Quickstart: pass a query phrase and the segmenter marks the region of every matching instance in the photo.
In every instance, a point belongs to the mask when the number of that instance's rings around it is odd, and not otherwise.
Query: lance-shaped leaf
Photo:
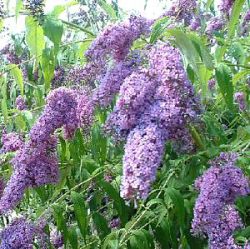
[[[15,64],[11,64],[7,67],[10,69],[10,73],[14,78],[15,81],[19,87],[21,94],[22,95],[24,95],[24,90],[23,77],[22,72]]]
[[[42,56],[42,52],[45,46],[45,42],[43,29],[42,28],[31,16],[27,16],[25,21],[26,25],[26,42],[28,45],[31,55],[35,57],[38,63],[39,60],[40,62],[40,57]]]
[[[232,77],[230,68],[226,65],[222,63],[220,64],[219,64],[216,70],[216,78],[221,92],[226,103],[226,104],[230,110],[232,110],[234,109],[233,100],[233,96],[234,90],[232,82]]]
[[[62,37],[63,33],[63,25],[61,21],[52,16],[47,16],[45,19],[43,26],[44,33],[54,44],[55,50],[55,54],[59,53],[58,52]]]
[[[71,196],[72,198],[74,209],[75,214],[78,226],[83,237],[85,240],[87,233],[88,223],[88,219],[87,210],[85,206],[84,200],[82,195],[78,193],[74,192],[72,192]]]
[[[47,93],[50,89],[51,83],[52,78],[53,80],[55,66],[55,62],[53,50],[49,49],[50,48],[46,48],[43,50],[42,61],[42,68],[44,77],[45,85],[45,89]]]

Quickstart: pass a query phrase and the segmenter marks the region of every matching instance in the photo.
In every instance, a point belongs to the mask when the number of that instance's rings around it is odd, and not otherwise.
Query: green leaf
[[[234,3],[232,11],[230,15],[231,18],[228,25],[228,34],[229,40],[235,34],[236,24],[239,22],[242,9],[245,2],[245,0],[236,0]]]
[[[56,5],[52,11],[52,12],[49,13],[49,15],[54,17],[58,18],[60,14],[62,14],[67,8],[75,5],[79,3],[76,1],[72,1],[68,3],[67,3],[64,5]]]
[[[26,123],[24,117],[22,115],[18,114],[15,118],[15,123],[19,130],[24,131],[26,127]]]
[[[165,197],[169,196],[174,205],[174,209],[178,218],[178,220],[181,226],[184,227],[185,212],[184,201],[183,197],[182,196],[179,191],[173,188],[167,188],[165,192]]]
[[[75,215],[77,222],[79,228],[82,235],[85,240],[87,235],[88,222],[88,218],[87,209],[86,209],[84,200],[82,195],[78,193],[74,192],[73,191],[71,195],[72,199],[74,208]]]
[[[112,6],[112,5],[103,0],[100,0],[99,3],[100,7],[112,18],[110,19],[117,20],[117,17],[116,12]]]
[[[78,249],[78,238],[76,230],[74,228],[70,228],[68,232],[69,240],[70,244],[72,247],[72,249]]]
[[[125,225],[128,220],[128,209],[124,201],[120,196],[116,189],[110,184],[104,181],[100,181],[96,182],[100,185],[100,187],[104,189],[104,190],[113,201],[114,199],[114,206],[117,211],[123,225]]]
[[[53,212],[57,226],[58,230],[62,232],[64,238],[64,242],[66,246],[66,244],[68,239],[68,231],[66,222],[63,215],[64,211],[64,209],[59,205],[57,205],[53,207]]]
[[[11,64],[7,66],[9,67],[7,68],[10,68],[10,72],[12,76],[13,76],[15,81],[18,85],[22,96],[23,94],[24,96],[24,90],[23,77],[21,69],[19,69],[15,64]]]
[[[233,95],[234,91],[232,81],[231,71],[229,67],[226,65],[221,63],[217,66],[215,75],[221,92],[226,103],[229,109],[232,110],[234,109],[233,100]]]
[[[159,39],[163,32],[166,28],[171,22],[171,19],[167,18],[169,17],[165,17],[160,19],[155,22],[152,28],[152,30],[150,38],[150,43],[152,44],[154,43]]]
[[[201,59],[204,63],[207,68],[211,70],[214,68],[213,56],[210,53],[206,45],[206,40],[202,40],[199,36],[193,33],[189,34],[188,35],[188,36],[192,41],[196,49],[199,54]]]
[[[42,64],[41,62],[44,77],[45,85],[45,91],[48,92],[49,92],[51,84],[51,80],[52,80],[54,76],[55,64],[55,60],[53,50],[49,49],[50,48],[45,48],[43,51],[42,60]]]
[[[176,45],[178,46],[188,62],[190,63],[194,71],[198,74],[198,68],[196,62],[199,61],[199,57],[200,57],[193,43],[190,39],[183,31],[176,29],[174,30],[170,30],[167,32],[174,37]]]
[[[101,239],[104,239],[106,235],[108,235],[109,234],[111,230],[108,225],[106,219],[100,214],[96,212],[95,211],[92,215],[93,220],[95,224],[95,226],[98,232]]]
[[[16,0],[16,4],[15,13],[16,23],[17,21],[17,19],[19,15],[19,13],[23,6],[23,1],[21,0]]]
[[[8,121],[8,110],[7,103],[7,99],[3,98],[1,102],[1,110],[4,117],[4,121],[6,125]]]
[[[27,16],[25,20],[26,26],[26,42],[28,45],[31,55],[35,57],[38,63],[39,60],[40,62],[40,58],[38,57],[42,56],[42,52],[45,46],[45,42],[44,35],[42,27],[39,26],[38,22],[35,21],[32,16]]]
[[[63,25],[61,21],[51,16],[47,16],[45,19],[43,26],[44,33],[54,44],[55,50],[55,54],[59,53],[58,52],[62,37],[63,33]]]

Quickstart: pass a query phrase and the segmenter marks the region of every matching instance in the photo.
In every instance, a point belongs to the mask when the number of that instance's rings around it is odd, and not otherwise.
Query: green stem
[[[95,34],[90,31],[75,24],[64,20],[60,19],[63,23],[67,25],[76,29],[78,29],[88,34],[93,37],[95,37]]]

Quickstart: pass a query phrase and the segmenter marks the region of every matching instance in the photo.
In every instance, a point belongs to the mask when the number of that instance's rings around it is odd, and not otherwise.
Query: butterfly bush
[[[58,161],[56,152],[57,140],[55,137],[51,137],[45,142],[37,144],[31,141],[27,142],[23,148],[18,151],[12,162],[14,172],[11,176],[4,190],[3,195],[0,200],[0,212],[4,213],[13,208],[20,202],[26,189],[30,187],[34,187],[41,186],[45,184],[53,183],[57,183],[59,179]]]
[[[189,27],[192,31],[196,31],[200,29],[201,27],[201,21],[199,17],[196,17],[192,19]]]
[[[15,104],[16,108],[21,111],[27,109],[27,108],[24,97],[20,95],[16,98]]]
[[[135,40],[139,38],[142,35],[147,35],[150,31],[150,26],[152,22],[147,20],[147,19],[140,16],[139,17],[135,16],[131,16],[128,21],[118,24],[111,25],[106,28],[97,38],[91,45],[89,49],[87,50],[86,55],[89,61],[94,62],[101,65],[105,64],[105,60],[109,57],[113,58],[117,62],[124,60],[128,54],[131,46]]]
[[[55,247],[53,248],[58,249],[63,248],[64,244],[64,240],[62,234],[55,228],[51,231],[50,236],[50,243]]]
[[[138,123],[141,117],[146,110],[148,106],[152,101],[156,85],[157,85],[153,79],[152,81],[148,69],[142,69],[137,72],[132,73],[131,76],[127,77],[124,81],[121,87],[119,94],[119,98],[116,104],[114,111],[109,116],[106,123],[106,131],[113,131],[121,136],[127,135],[129,131],[135,127]]]
[[[18,150],[24,145],[24,141],[20,134],[14,132],[8,133],[4,130],[3,130],[1,139],[2,147],[0,150],[0,155],[1,153],[14,152]]]
[[[227,15],[229,15],[233,6],[233,5],[235,1],[236,0],[220,0],[218,5],[218,9],[223,13]]]
[[[234,99],[235,101],[238,105],[240,110],[242,111],[246,110],[247,107],[246,98],[245,94],[242,92],[236,92],[234,95]]]
[[[112,101],[114,97],[119,91],[121,85],[124,79],[130,75],[136,68],[137,66],[135,62],[131,60],[124,61],[120,62],[115,65],[105,73],[105,75],[100,79],[100,83],[94,94],[93,99],[94,102],[102,107],[107,107]]]
[[[220,17],[213,17],[208,23],[205,31],[208,35],[212,35],[212,33],[216,31],[220,31],[225,25],[225,21]]]
[[[46,245],[46,241],[42,241],[42,231],[39,230],[36,226],[36,225],[31,222],[30,222],[23,218],[19,218],[15,220],[10,224],[10,225],[0,232],[0,237],[1,241],[0,248],[3,249],[32,249],[33,247],[33,243],[35,242],[35,238],[37,238],[39,242],[39,248],[43,249],[47,248]]]
[[[195,0],[174,0],[176,1],[172,1],[172,3],[169,9],[163,15],[163,16],[167,16],[175,18],[175,21],[181,21],[183,20],[185,24],[189,25],[192,18],[197,7],[197,1]]]
[[[194,218],[192,224],[192,230],[195,235],[203,235],[208,236],[211,248],[228,248],[224,246],[228,243],[233,231],[237,228],[242,227],[242,223],[241,223],[237,213],[233,206],[228,207],[228,205],[232,205],[237,197],[249,194],[249,183],[247,179],[244,175],[241,169],[235,166],[235,163],[237,159],[237,154],[233,153],[221,153],[220,156],[211,162],[211,166],[201,177],[196,180],[195,185],[196,189],[200,192],[194,208]],[[216,247],[221,243],[222,247]]]
[[[241,26],[241,32],[243,35],[247,35],[249,33],[250,27],[250,11],[249,9],[246,13],[246,15],[244,17],[243,22]]]
[[[47,99],[47,103],[43,112],[33,127],[30,132],[29,140],[20,149],[12,161],[13,169],[14,171],[4,190],[2,198],[0,200],[0,212],[4,213],[13,208],[18,204],[27,188],[41,186],[46,184],[57,183],[59,179],[59,175],[58,160],[56,150],[57,144],[57,140],[54,134],[56,129],[64,127],[65,135],[68,139],[72,138],[76,129],[80,127],[85,127],[90,125],[92,121],[91,117],[88,115],[92,115],[92,106],[86,92],[72,90],[61,87],[51,92]]]
[[[46,106],[42,114],[39,118],[36,123],[32,128],[30,132],[30,139],[37,143],[46,141],[55,130],[59,128],[63,127],[67,130],[70,130],[70,133],[77,129],[79,123],[76,112],[77,106],[77,96],[76,91],[62,87],[51,92],[48,97]]]
[[[158,168],[163,156],[165,142],[161,132],[156,124],[151,123],[146,126],[139,126],[132,130],[127,138],[127,142],[125,146],[125,152],[123,160],[123,173],[121,191],[121,196],[126,199],[145,199],[148,195],[150,189],[151,183],[155,180],[157,168]]]
[[[187,78],[179,52],[168,43],[161,43],[150,49],[148,54],[149,62],[148,68],[140,68],[125,79],[121,86],[116,104],[113,112],[109,115],[105,126],[105,130],[110,133],[123,139],[127,139],[123,161],[123,175],[121,189],[121,194],[124,199],[145,199],[149,193],[150,187],[155,178],[156,170],[160,163],[164,152],[164,145],[167,140],[176,142],[176,148],[184,151],[193,149],[193,142],[187,128],[187,122],[195,122],[200,111],[199,100],[196,96],[192,85]],[[177,140],[185,141],[185,146],[178,144]],[[145,147],[148,142],[149,147]]]

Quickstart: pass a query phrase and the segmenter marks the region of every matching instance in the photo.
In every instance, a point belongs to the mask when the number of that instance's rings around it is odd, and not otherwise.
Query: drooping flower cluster
[[[211,167],[204,173],[202,177],[198,178],[195,183],[195,187],[200,191],[200,193],[195,205],[194,214],[194,218],[192,224],[192,230],[195,235],[203,235],[208,236],[210,248],[222,249],[227,248],[228,242],[232,243],[232,234],[235,229],[242,227],[242,223],[236,210],[233,204],[235,200],[238,196],[243,196],[249,194],[250,190],[248,181],[241,170],[241,169],[235,166],[235,162],[237,158],[237,154],[231,153],[221,153],[221,155],[213,161],[211,163]]]
[[[218,7],[220,11],[228,16],[230,13],[232,8],[235,1],[236,0],[220,0],[218,6]]]
[[[218,17],[213,17],[208,23],[206,28],[206,32],[209,36],[210,35],[214,32],[216,31],[220,31],[224,26],[225,25],[225,21],[222,19]]]
[[[26,7],[26,8],[35,19],[35,20],[39,20],[40,21],[44,16],[44,8],[45,4],[44,0],[25,0],[24,6]]]
[[[1,48],[1,54],[5,56],[5,58],[9,63],[14,64],[20,64],[21,62],[21,58],[16,55],[18,54],[16,54],[14,49],[12,48],[10,44],[6,45],[2,50]]]
[[[76,129],[82,126],[86,129],[85,126],[89,126],[92,120],[90,116],[93,109],[88,97],[85,92],[79,92],[61,87],[51,92],[47,99],[47,104],[42,114],[33,127],[30,132],[30,139],[17,153],[12,162],[14,171],[5,189],[2,197],[0,200],[0,212],[3,213],[14,207],[21,199],[26,189],[30,187],[34,187],[57,182],[59,178],[59,172],[57,154],[56,155],[57,140],[54,134],[57,128],[64,128],[66,138],[72,138]]]
[[[24,145],[24,141],[20,134],[14,133],[15,132],[8,133],[4,130],[3,130],[1,139],[2,147],[0,151],[0,153],[14,152],[18,150]]]
[[[199,17],[196,17],[192,19],[189,27],[190,27],[191,30],[196,31],[201,27],[201,21]]]
[[[128,21],[119,24],[115,24],[107,27],[98,37],[91,45],[89,49],[87,50],[86,55],[89,61],[96,62],[96,64],[101,66],[105,65],[105,60],[109,57],[113,58],[117,63],[125,59],[129,52],[129,50],[134,41],[144,34],[148,34],[150,30],[150,25],[153,23],[142,17],[131,16]]]
[[[93,96],[93,100],[94,102],[102,107],[106,107],[110,104],[114,97],[119,91],[122,84],[125,78],[127,78],[131,73],[137,69],[139,64],[141,60],[140,56],[135,53],[132,54],[132,55],[125,60],[118,63],[111,68],[112,69],[107,70],[105,74],[101,77],[99,86],[98,87],[95,91]]]
[[[180,55],[177,50],[168,44],[163,43],[155,46],[149,54],[149,68],[140,68],[125,79],[121,86],[117,102],[113,112],[109,116],[105,125],[105,130],[119,138],[127,139],[123,161],[124,167],[121,194],[125,199],[137,199],[146,198],[150,189],[151,184],[155,178],[156,170],[160,163],[164,152],[164,145],[166,140],[170,140],[176,143],[176,147],[184,151],[184,147],[177,143],[177,140],[185,141],[185,150],[190,150],[193,146],[192,140],[186,126],[187,122],[195,120],[199,111],[199,105],[192,86],[188,80],[182,64]]]
[[[246,98],[245,94],[242,92],[236,92],[234,95],[234,99],[235,101],[238,105],[240,110],[242,111],[246,110],[247,107]]]
[[[16,108],[21,111],[27,109],[27,108],[24,97],[20,95],[16,98],[15,104]]]
[[[48,140],[38,143],[28,141],[23,148],[18,151],[16,155],[12,161],[14,171],[7,184],[4,190],[2,198],[0,200],[0,213],[4,213],[13,208],[17,205],[22,198],[24,193],[27,188],[40,186],[46,184],[55,183],[59,180],[59,176],[58,161],[56,152],[57,140],[56,138],[51,136]]]
[[[208,82],[208,87],[211,92],[215,87],[216,83],[216,80],[213,78],[214,79],[210,79]]]
[[[32,249],[35,238],[39,240],[41,240],[41,231],[37,229],[35,225],[31,222],[27,221],[23,218],[18,218],[2,231],[0,233],[1,244],[0,245],[0,249],[16,249],[20,248],[25,249]],[[46,241],[40,241],[39,242],[40,248],[46,248]]]
[[[0,21],[4,18],[5,14],[3,1],[1,0],[0,1]]]
[[[144,126],[139,126],[132,130],[129,135],[127,141],[125,148],[125,154],[123,160],[123,171],[121,191],[121,196],[126,199],[146,199],[150,190],[151,184],[155,180],[157,168],[158,168],[162,159],[164,153],[164,149],[165,141],[163,135],[159,129],[156,124],[152,123]]]
[[[65,69],[61,66],[60,66],[56,68],[54,72],[54,78],[52,79],[51,86],[52,84],[52,89],[53,89],[63,86],[65,83],[65,79],[66,73]]]
[[[59,128],[64,127],[65,130],[70,131],[71,134],[78,128],[79,122],[76,112],[78,103],[77,102],[77,93],[73,90],[68,89],[64,87],[61,87],[51,92],[48,97],[46,106],[42,114],[30,131],[30,138],[32,142],[40,143],[48,140],[51,134],[53,134],[55,130]]]
[[[51,231],[50,236],[50,242],[54,247],[56,249],[62,249],[64,245],[64,240],[62,234],[55,228]]]
[[[242,31],[240,32],[244,35],[247,35],[249,33],[250,29],[250,10],[248,10],[243,20],[243,22],[241,28]]]
[[[190,24],[190,22],[194,14],[195,10],[197,7],[197,1],[195,0],[176,0],[172,2],[172,4],[170,8],[163,16],[167,16],[175,18],[178,22],[179,21],[183,20],[185,24]]]

